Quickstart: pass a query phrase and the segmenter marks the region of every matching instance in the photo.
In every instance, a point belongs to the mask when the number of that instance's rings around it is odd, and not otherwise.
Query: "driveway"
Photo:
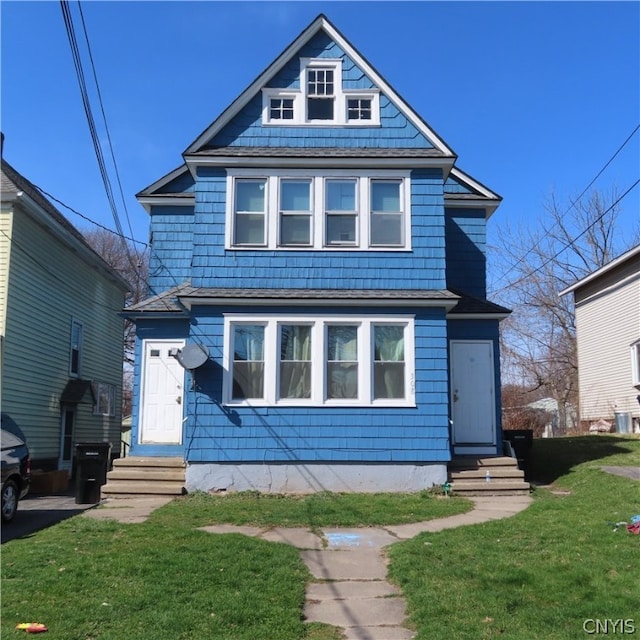
[[[11,540],[28,536],[38,531],[96,506],[92,504],[76,504],[74,492],[67,492],[59,495],[33,495],[29,494],[19,503],[18,510],[12,522],[3,525],[1,529],[1,540],[2,544]]]

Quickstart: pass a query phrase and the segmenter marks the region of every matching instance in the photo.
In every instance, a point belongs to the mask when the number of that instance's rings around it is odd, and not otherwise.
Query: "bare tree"
[[[560,297],[559,292],[610,261],[637,242],[638,232],[622,234],[616,227],[620,212],[617,193],[604,194],[596,191],[566,206],[560,204],[553,193],[545,204],[546,217],[543,223],[536,228],[514,232],[508,228],[499,236],[499,251],[503,274],[499,281],[508,283],[492,295],[512,307],[514,312],[502,325],[503,372],[506,381],[525,386],[530,391],[542,392],[557,401],[559,413],[559,431],[564,433],[569,422],[571,406],[577,406],[578,391],[577,362],[573,300],[570,296]]]

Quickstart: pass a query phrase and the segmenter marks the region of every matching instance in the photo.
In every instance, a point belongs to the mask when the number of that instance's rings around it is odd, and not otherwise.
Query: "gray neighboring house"
[[[28,180],[2,159],[1,170],[0,257],[0,399],[4,420],[8,416],[16,422],[25,434],[30,448],[33,469],[71,471],[76,442],[111,442],[115,453],[120,451],[123,338],[123,320],[118,314],[124,305],[128,284],[89,245],[81,234]]]
[[[640,406],[638,399],[640,392],[640,244],[604,266],[562,291],[560,295],[573,294],[575,303],[580,403],[580,420],[592,423],[603,419],[617,424],[620,430],[640,429]]]

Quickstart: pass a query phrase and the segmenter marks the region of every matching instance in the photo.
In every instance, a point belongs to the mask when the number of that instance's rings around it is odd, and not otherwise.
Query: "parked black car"
[[[13,519],[17,510],[19,500],[23,498],[28,492],[30,484],[30,459],[29,450],[24,437],[20,437],[15,432],[22,434],[18,429],[6,430],[5,426],[10,428],[5,414],[2,418],[1,441],[1,477],[2,487],[1,514],[2,522],[8,522]]]

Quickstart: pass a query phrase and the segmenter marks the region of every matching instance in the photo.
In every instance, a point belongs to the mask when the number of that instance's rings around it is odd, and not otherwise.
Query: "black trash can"
[[[503,431],[503,440],[510,442],[517,459],[519,468],[524,472],[525,479],[528,480],[530,471],[529,467],[533,440],[533,429],[518,429],[516,430],[507,430]]]
[[[76,448],[76,465],[75,500],[76,504],[95,504],[100,502],[101,486],[105,484],[110,460],[111,445],[108,441],[99,443],[77,443]]]

